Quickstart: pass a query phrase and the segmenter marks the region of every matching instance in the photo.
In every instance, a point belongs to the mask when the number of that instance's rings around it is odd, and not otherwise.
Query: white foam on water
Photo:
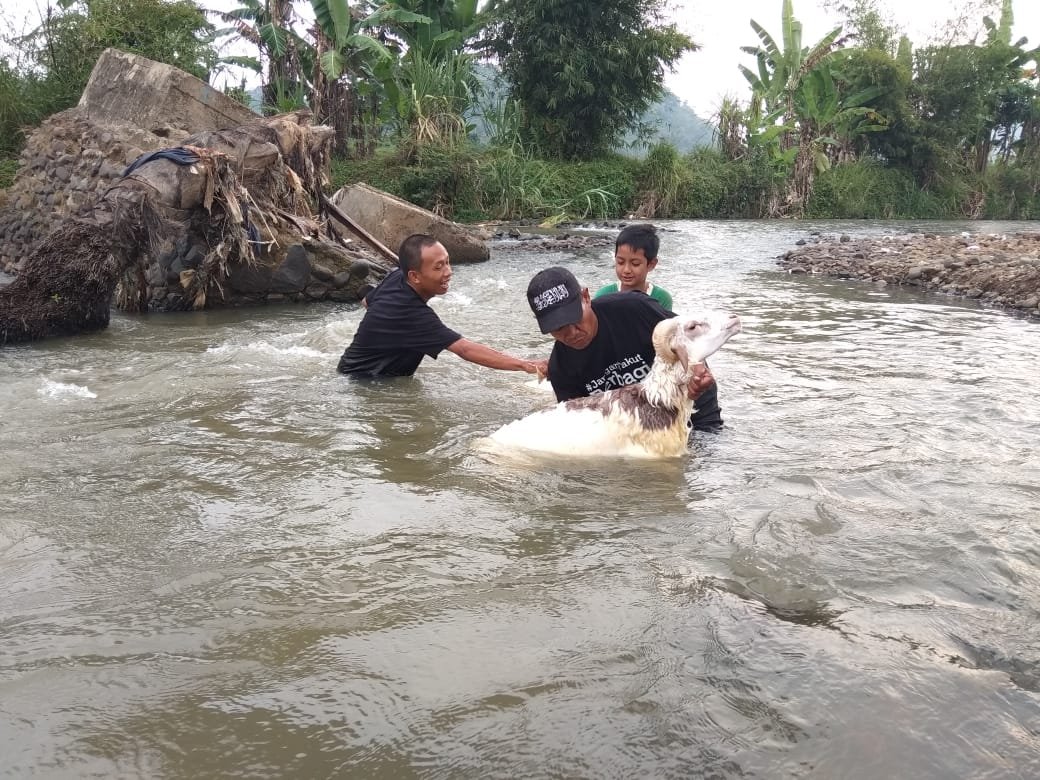
[[[481,278],[472,280],[473,284],[479,287],[491,287],[497,290],[505,290],[509,288],[509,286],[502,278]]]
[[[427,303],[432,308],[437,309],[442,307],[463,306],[463,307],[472,305],[473,301],[472,297],[456,291],[450,291],[444,295],[432,297]]]
[[[42,385],[38,391],[40,395],[51,398],[83,398],[92,399],[97,397],[96,393],[90,391],[88,387],[67,383],[58,382],[44,379]]]
[[[328,354],[314,348],[297,344],[281,346],[265,341],[258,341],[245,344],[226,344],[210,347],[206,350],[208,354],[224,355],[229,354],[256,353],[269,356],[283,356],[313,358],[326,358]]]

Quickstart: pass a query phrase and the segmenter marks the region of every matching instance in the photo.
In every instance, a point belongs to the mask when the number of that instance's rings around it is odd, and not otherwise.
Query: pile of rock
[[[179,69],[109,48],[100,56],[77,107],[52,116],[30,135],[22,153],[15,183],[5,194],[4,205],[0,210],[0,270],[16,274],[31,251],[55,228],[71,218],[90,217],[96,201],[133,161],[145,152],[176,146],[192,132],[245,124],[258,118],[252,111]]]
[[[146,151],[174,145],[188,135],[188,131],[171,128],[148,130],[126,125],[117,130],[109,125],[99,125],[83,111],[71,109],[51,117],[32,133],[21,155],[18,178],[6,194],[6,207],[0,211],[0,270],[14,274],[20,270],[23,262],[45,236],[69,218],[89,217],[98,198],[120,177],[127,166]]]
[[[153,191],[168,219],[183,221],[187,234],[154,252],[141,251],[142,277],[121,279],[114,304],[124,309],[128,300],[144,301],[148,310],[159,311],[291,301],[357,301],[366,284],[377,282],[385,272],[385,263],[372,249],[347,237],[332,244],[305,202],[290,191],[278,214],[258,213],[255,192],[251,189],[249,219],[258,232],[258,255],[229,253],[206,295],[187,288],[186,280],[202,278],[205,257],[223,242],[208,240],[204,223],[214,221],[200,205],[199,193],[169,177],[170,187],[158,186],[143,173],[159,166],[178,167],[167,161],[150,162],[127,177],[123,172],[142,155],[186,144],[213,148],[228,156],[247,189],[251,179],[285,170],[289,160],[272,141],[280,136],[273,119],[262,119],[245,107],[177,68],[111,49],[100,57],[78,106],[50,117],[29,136],[14,184],[0,197],[0,271],[17,276],[54,231],[82,219],[103,224],[108,217],[104,195],[140,177],[139,189]],[[293,160],[298,163],[324,139],[320,127],[305,127],[299,118],[300,135],[314,138]],[[181,177],[202,182],[203,175]],[[266,127],[242,132],[259,123]]]
[[[821,274],[839,278],[867,281],[880,285],[893,284],[906,285],[929,291],[975,299],[985,304],[1014,310],[1040,318],[1040,232],[1005,235],[957,234],[953,235],[909,234],[853,239],[846,235],[830,238],[820,236],[781,256],[777,263],[791,273]]]

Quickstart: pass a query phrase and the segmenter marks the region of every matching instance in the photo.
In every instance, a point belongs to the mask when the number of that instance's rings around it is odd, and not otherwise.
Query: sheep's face
[[[680,363],[685,373],[691,366],[701,362],[720,348],[734,335],[742,330],[740,320],[735,314],[725,311],[706,311],[690,315],[680,316],[662,321],[654,328],[653,337],[656,359],[662,359],[670,363]]]

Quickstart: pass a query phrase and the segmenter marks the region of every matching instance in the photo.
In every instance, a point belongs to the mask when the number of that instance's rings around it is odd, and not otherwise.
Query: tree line
[[[847,21],[814,43],[805,42],[791,0],[779,1],[779,30],[749,19],[757,45],[745,47],[748,96],[724,101],[715,118],[711,147],[681,152],[668,142],[654,143],[643,160],[624,154],[624,145],[649,136],[648,110],[661,104],[664,72],[698,45],[664,18],[665,0],[495,0],[401,0],[397,2],[238,0],[237,7],[217,13],[189,0],[56,0],[37,27],[7,41],[13,54],[0,61],[0,156],[17,154],[24,129],[75,103],[100,52],[109,45],[175,65],[206,80],[230,66],[252,69],[263,78],[263,110],[274,113],[306,106],[336,130],[337,173],[341,180],[362,178],[454,217],[556,218],[591,216],[702,217],[715,216],[1040,217],[1040,89],[1036,49],[1024,38],[1012,41],[1013,2],[1006,0],[976,21],[977,34],[918,47],[883,19],[873,0],[835,1]],[[505,88],[491,101],[477,74],[482,64],[496,67]],[[226,55],[229,42],[246,55]]]

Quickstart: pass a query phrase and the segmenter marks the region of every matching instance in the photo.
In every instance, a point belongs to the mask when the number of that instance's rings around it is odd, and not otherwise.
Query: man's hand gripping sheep
[[[709,311],[662,320],[654,329],[653,340],[656,356],[649,373],[642,382],[586,397],[564,401],[552,409],[535,413],[502,427],[491,436],[491,440],[501,445],[554,454],[673,458],[686,454],[688,446],[689,418],[695,407],[690,393],[697,367],[742,329],[736,314],[722,311]]]

